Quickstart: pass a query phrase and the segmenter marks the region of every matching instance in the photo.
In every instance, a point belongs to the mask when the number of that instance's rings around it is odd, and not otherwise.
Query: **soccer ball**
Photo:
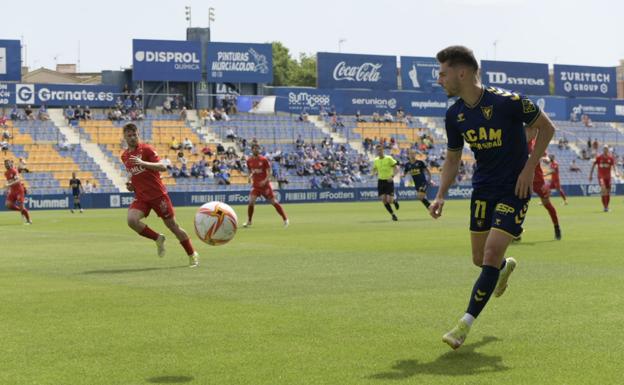
[[[198,210],[195,216],[194,225],[197,236],[204,242],[210,245],[222,245],[230,241],[235,236],[237,228],[237,216],[234,210],[228,205],[221,202],[213,201],[202,205]]]

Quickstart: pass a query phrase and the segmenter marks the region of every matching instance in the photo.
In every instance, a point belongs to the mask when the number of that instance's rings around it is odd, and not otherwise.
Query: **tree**
[[[289,49],[280,42],[272,42],[273,60],[273,86],[316,86],[316,59],[315,55],[301,53],[298,60],[293,59],[290,54]]]
[[[308,55],[304,53],[301,53],[298,60],[292,68],[289,78],[289,83],[294,86],[304,86],[315,87],[317,79],[317,64],[315,55]]]
[[[273,64],[273,81],[272,85],[277,86],[287,86],[290,72],[293,65],[293,61],[290,55],[289,49],[280,42],[272,42]]]

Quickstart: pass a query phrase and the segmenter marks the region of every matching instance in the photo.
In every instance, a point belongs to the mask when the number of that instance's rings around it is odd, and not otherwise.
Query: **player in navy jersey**
[[[451,46],[437,53],[440,68],[438,83],[444,88],[449,97],[459,98],[446,112],[446,128],[448,140],[448,151],[442,170],[439,190],[429,209],[431,216],[438,219],[442,214],[445,195],[455,179],[459,168],[464,144],[468,144],[473,151],[476,161],[476,169],[473,176],[473,189],[470,212],[470,226],[473,263],[482,269],[472,291],[468,307],[465,314],[454,328],[443,336],[443,341],[456,350],[463,344],[474,320],[481,312],[492,294],[498,297],[504,293],[508,279],[517,262],[512,258],[504,258],[507,247],[515,237],[520,235],[528,207],[535,168],[554,133],[554,126],[547,116],[529,99],[516,93],[493,88],[484,88],[480,82],[478,64],[471,49],[461,46]],[[534,149],[529,157],[524,126],[538,128]]]
[[[404,164],[403,169],[404,175],[411,175],[417,192],[417,197],[423,204],[427,208],[429,208],[430,204],[426,197],[426,193],[431,177],[430,171],[429,171],[425,162],[416,158],[417,154],[414,150],[410,150],[408,154],[409,158],[408,162]]]
[[[70,210],[73,214],[75,207],[79,209],[80,213],[83,213],[83,209],[80,202],[80,196],[85,192],[82,185],[80,179],[76,178],[76,172],[72,172],[72,177],[69,181],[69,186],[72,191],[73,199],[73,208]]]

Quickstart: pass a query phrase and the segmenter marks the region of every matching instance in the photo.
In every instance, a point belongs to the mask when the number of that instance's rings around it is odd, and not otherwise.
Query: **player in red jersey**
[[[598,178],[601,189],[601,195],[603,206],[605,212],[609,212],[609,207],[611,184],[611,170],[613,169],[617,177],[617,171],[614,157],[609,152],[609,148],[606,144],[603,148],[603,153],[597,156],[592,166],[589,177],[589,181],[592,182],[593,178],[593,172],[595,167],[598,166]]]
[[[548,156],[549,162],[550,171],[544,175],[551,175],[551,180],[548,186],[549,190],[558,190],[559,193],[563,200],[564,205],[568,204],[566,195],[561,186],[559,175],[559,166],[558,162],[556,162],[554,153]]]
[[[249,176],[252,187],[249,197],[248,214],[248,221],[242,225],[246,227],[252,226],[252,219],[256,200],[260,195],[269,200],[283,220],[284,227],[288,227],[289,220],[282,207],[277,200],[270,184],[271,170],[270,162],[265,157],[260,155],[260,146],[257,144],[252,144],[252,156],[247,159],[247,167],[249,171]]]
[[[163,257],[165,253],[165,236],[156,232],[140,221],[149,215],[150,211],[154,210],[169,230],[173,232],[188,255],[190,268],[199,266],[198,254],[194,249],[188,234],[176,223],[174,208],[159,173],[166,171],[166,166],[162,164],[154,148],[148,144],[139,143],[138,128],[134,123],[128,123],[123,128],[124,138],[129,148],[122,154],[121,158],[129,175],[130,179],[127,183],[128,190],[135,192],[135,198],[128,210],[127,220],[128,226],[142,236],[156,241],[159,256]]]
[[[550,200],[550,190],[545,182],[543,171],[540,164],[538,163],[535,168],[532,190],[540,197],[543,206],[548,212],[554,225],[555,239],[560,240],[561,238],[561,232],[555,207],[552,204]],[[535,145],[535,138],[538,130],[532,127],[527,129],[527,136],[529,153],[532,153]]]
[[[7,181],[6,188],[7,186],[7,197],[5,203],[6,208],[10,210],[19,211],[24,219],[26,224],[32,224],[29,213],[24,204],[25,200],[25,188],[20,178],[18,170],[13,165],[13,161],[6,159],[4,165],[7,171],[4,174]]]

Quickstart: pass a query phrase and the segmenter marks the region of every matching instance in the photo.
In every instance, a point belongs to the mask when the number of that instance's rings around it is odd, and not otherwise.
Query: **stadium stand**
[[[17,162],[21,157],[25,162],[29,172],[22,172],[22,176],[29,191],[36,194],[59,194],[68,193],[68,184],[73,172],[84,181],[88,180],[97,186],[96,192],[113,192],[117,191],[97,164],[82,148],[79,144],[73,145],[66,143],[66,139],[51,121],[24,121],[18,120],[7,122],[7,127],[12,137],[10,141],[10,149],[5,157],[12,158]]]

